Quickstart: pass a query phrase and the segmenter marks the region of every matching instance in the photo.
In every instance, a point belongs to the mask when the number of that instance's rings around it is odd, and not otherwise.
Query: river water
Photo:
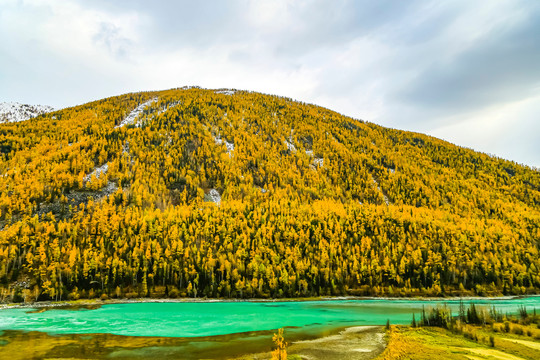
[[[284,327],[288,337],[292,339],[311,338],[326,335],[337,329],[354,326],[369,325],[385,325],[388,319],[392,324],[410,324],[414,313],[418,321],[423,307],[447,306],[457,315],[459,307],[459,300],[413,300],[391,299],[366,299],[358,300],[263,302],[218,301],[210,302],[140,302],[108,304],[95,309],[52,308],[46,311],[34,311],[40,309],[14,308],[0,310],[0,328],[3,332],[4,343],[11,341],[8,336],[19,336],[30,331],[49,336],[66,336],[70,334],[98,334],[124,337],[132,339],[136,337],[186,338],[192,345],[200,340],[206,343],[211,339],[218,339],[229,336],[225,342],[241,339],[263,337],[267,346],[272,333],[277,329]],[[525,306],[531,313],[535,308],[540,312],[540,296],[534,297],[494,299],[477,299],[463,300],[466,306],[473,302],[480,308],[489,308],[493,306],[502,313],[516,314],[520,306]]]
[[[254,331],[269,330],[285,327],[307,328],[312,327],[337,327],[357,325],[384,325],[388,319],[393,324],[410,324],[414,312],[418,321],[423,306],[427,308],[446,305],[457,315],[460,301],[436,300],[401,300],[371,299],[367,300],[296,301],[280,302],[146,302],[104,305],[94,310],[82,309],[76,310],[59,308],[42,312],[31,312],[35,309],[21,308],[0,310],[0,330],[21,330],[46,332],[50,334],[80,334],[103,333],[134,336],[193,337],[221,335]],[[529,297],[510,299],[476,299],[463,301],[466,306],[473,302],[478,306],[488,308],[494,306],[503,313],[517,313],[519,306],[525,306],[530,312],[536,307],[540,312],[540,297]]]

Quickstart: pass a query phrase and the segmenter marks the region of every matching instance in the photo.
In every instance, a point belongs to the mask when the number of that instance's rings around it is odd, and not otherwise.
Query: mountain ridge
[[[88,297],[186,296],[195,297],[296,297],[332,295],[483,295],[536,293],[540,285],[538,252],[540,233],[540,174],[531,168],[466,149],[426,135],[386,128],[342,115],[327,109],[281,97],[231,89],[211,90],[191,87],[171,90],[125,94],[50,113],[22,123],[0,125],[0,185],[7,190],[0,192],[0,265],[0,282],[4,299],[48,299]],[[17,286],[26,278],[26,287]]]
[[[16,102],[0,102],[0,123],[24,121],[55,110],[53,107],[45,105],[33,105],[23,104]]]

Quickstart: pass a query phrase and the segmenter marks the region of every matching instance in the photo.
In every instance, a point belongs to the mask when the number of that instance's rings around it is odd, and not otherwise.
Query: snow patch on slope
[[[313,161],[314,165],[322,168],[324,165],[324,158],[315,158]]]
[[[389,200],[387,196],[384,193],[380,187],[379,183],[372,176],[372,181],[373,183],[376,187],[379,192],[381,192],[382,195],[385,203],[387,205],[389,205]]]
[[[234,143],[231,143],[226,140],[221,138],[220,135],[214,137],[214,140],[217,145],[225,144],[229,157],[232,157],[232,153],[234,150]]]
[[[15,102],[2,102],[0,105],[0,123],[17,122],[24,121],[55,110],[53,107],[41,105],[34,105],[22,104]]]
[[[209,202],[213,202],[217,204],[218,205],[220,205],[221,200],[221,196],[217,190],[215,189],[211,189],[208,194],[205,195],[204,200],[204,201]]]
[[[288,139],[285,139],[285,141],[287,148],[290,152],[295,153],[297,152],[297,150],[294,144],[293,133],[294,135],[294,127],[291,131]]]
[[[313,162],[309,165],[310,169],[315,170],[317,170],[317,168],[323,168],[324,166],[325,161],[324,158],[315,157],[312,161]]]
[[[158,98],[153,98],[141,104],[140,104],[125,117],[115,128],[118,128],[134,123],[147,107],[158,100]],[[136,126],[139,126],[139,123],[135,123]]]
[[[233,95],[235,94],[235,90],[227,89],[219,89],[214,91],[216,92],[214,93],[218,94]]]
[[[100,195],[102,195],[98,198],[104,198],[102,197],[108,196],[116,192],[118,188],[117,184],[115,182],[111,181],[109,181],[105,187],[100,190]]]
[[[291,153],[296,153],[297,150],[294,144],[289,140],[285,140],[285,142],[289,151],[293,152]]]
[[[91,180],[91,179],[94,174],[96,178],[99,179],[101,175],[105,175],[108,171],[109,166],[108,165],[107,163],[103,165],[94,169],[90,174],[88,174],[84,177],[84,181],[85,183]]]
[[[226,141],[225,139],[224,141],[225,145],[229,154],[230,157],[232,155],[232,151],[234,151],[234,144]]]
[[[174,101],[170,103],[168,103],[161,107],[158,112],[157,115],[159,115],[178,105],[180,105],[182,102],[178,100],[179,101]]]

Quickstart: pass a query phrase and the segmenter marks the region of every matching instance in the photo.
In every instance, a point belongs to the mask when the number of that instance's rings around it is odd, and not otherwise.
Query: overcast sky
[[[67,0],[0,0],[0,100],[65,107],[132,91],[165,89],[187,85],[197,85],[207,88],[238,88],[280,95],[324,106],[350,116],[386,126],[430,134],[457,144],[540,168],[540,1],[499,0],[431,1],[252,0],[217,1]]]

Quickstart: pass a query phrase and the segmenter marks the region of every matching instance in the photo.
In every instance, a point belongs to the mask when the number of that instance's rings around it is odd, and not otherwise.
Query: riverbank
[[[435,327],[421,328],[415,328],[408,326],[393,326],[388,333],[388,341],[386,349],[376,360],[384,360],[408,359],[413,360],[480,360],[485,359],[514,360],[527,360],[540,359],[540,331],[535,324],[524,327],[511,322],[508,331],[500,330],[503,324],[495,324],[495,326],[483,326],[463,325],[463,333]]]
[[[465,302],[476,301],[486,301],[509,300],[536,297],[540,297],[540,295],[519,295],[492,297],[478,297],[474,296],[462,297],[416,297],[412,298],[396,297],[356,297],[352,296],[340,297],[317,297],[295,298],[254,299],[222,299],[200,298],[179,298],[175,299],[165,298],[143,298],[127,299],[128,298],[102,300],[103,299],[88,299],[57,301],[44,301],[24,303],[10,303],[0,304],[0,309],[17,308],[66,308],[73,307],[74,309],[78,307],[82,308],[89,307],[97,308],[104,305],[113,304],[150,303],[202,303],[225,302],[257,303],[288,302],[327,301],[371,300],[398,301],[455,301],[461,300]]]

